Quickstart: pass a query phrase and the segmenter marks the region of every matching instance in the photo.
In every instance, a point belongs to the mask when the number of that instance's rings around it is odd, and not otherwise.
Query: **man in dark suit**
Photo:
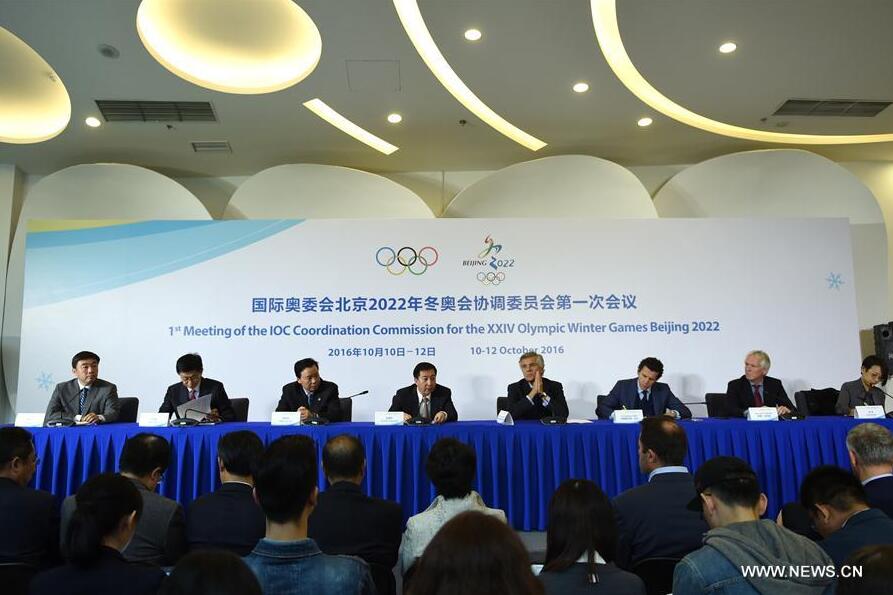
[[[893,434],[887,428],[875,423],[862,423],[849,430],[846,441],[849,458],[854,473],[864,487],[869,505],[882,511],[893,520]]]
[[[36,569],[49,566],[58,561],[59,514],[53,497],[49,492],[35,490],[27,487],[36,470],[38,461],[30,431],[17,427],[2,427],[0,431],[0,528],[0,563],[24,563]]]
[[[119,465],[119,473],[132,481],[139,491],[143,504],[142,514],[138,520],[135,534],[122,555],[129,561],[151,563],[161,566],[173,566],[186,550],[185,526],[183,509],[180,504],[155,492],[170,462],[170,444],[163,438],[155,434],[141,433],[128,438],[122,450]],[[64,535],[76,506],[76,498],[72,495],[65,499],[62,508],[62,535]]]
[[[282,393],[276,411],[295,411],[299,412],[303,421],[313,416],[320,417],[332,422],[337,422],[341,420],[340,400],[337,384],[320,379],[318,362],[310,358],[304,358],[294,363],[295,382],[287,384],[282,387]]]
[[[808,510],[816,530],[823,538],[819,544],[833,560],[838,567],[855,551],[865,546],[893,544],[893,521],[880,510],[869,507],[863,486],[853,474],[834,466],[822,466],[814,469],[805,477],[801,485],[801,504]]]
[[[83,424],[109,423],[117,420],[120,411],[116,385],[98,378],[99,356],[90,351],[81,351],[72,358],[72,369],[75,379],[57,384],[52,394],[45,416],[44,423],[59,422],[77,422]]]
[[[544,377],[544,358],[536,352],[526,352],[519,358],[519,366],[522,372],[523,378],[507,387],[508,410],[514,420],[537,420],[547,417],[568,417],[568,408],[563,390],[562,384]]]
[[[159,412],[172,414],[176,408],[192,400],[209,395],[211,396],[211,412],[206,416],[209,421],[231,421],[235,419],[235,413],[222,383],[216,380],[203,377],[203,364],[202,359],[197,353],[182,355],[176,362],[176,371],[182,381],[169,386]]]
[[[701,547],[703,534],[710,530],[700,513],[687,509],[688,504],[696,495],[692,474],[684,465],[684,458],[687,452],[687,438],[683,429],[673,420],[667,417],[649,417],[642,421],[637,445],[640,471],[648,476],[648,483],[628,490],[617,496],[613,502],[617,519],[619,536],[615,562],[622,568],[631,569],[642,560],[659,557],[680,559],[689,553]]]
[[[403,411],[405,421],[418,417],[429,419],[436,424],[458,420],[458,415],[451,399],[451,389],[436,383],[437,368],[432,364],[427,362],[421,362],[415,366],[413,373],[415,384],[399,389],[394,396],[389,411],[394,412]]]
[[[638,368],[638,377],[618,381],[596,411],[598,418],[608,419],[614,411],[619,409],[642,410],[645,417],[649,417],[657,415],[668,415],[675,418],[691,418],[692,414],[688,407],[674,395],[667,384],[656,382],[664,373],[664,367],[661,361],[653,357],[647,357],[640,362]]]
[[[365,455],[362,443],[354,436],[345,434],[331,438],[325,445],[322,456],[324,472],[331,486],[319,495],[317,505],[310,517],[308,536],[314,539],[324,553],[358,556],[368,563],[379,595],[387,595],[396,591],[392,569],[396,563],[401,539],[403,514],[399,503],[365,496],[361,487],[366,471]]]
[[[779,415],[786,415],[797,410],[788,397],[780,380],[767,376],[771,363],[768,354],[762,351],[756,350],[747,354],[745,361],[744,375],[728,383],[726,411],[729,415],[743,418],[748,407],[758,407],[763,406],[776,407]]]
[[[255,433],[250,431],[236,431],[224,435],[217,443],[217,462],[221,485],[215,492],[203,496],[194,501],[189,508],[187,518],[187,539],[190,549],[226,549],[240,556],[250,553],[265,533],[265,517],[253,496],[253,470],[263,452],[263,443]]]

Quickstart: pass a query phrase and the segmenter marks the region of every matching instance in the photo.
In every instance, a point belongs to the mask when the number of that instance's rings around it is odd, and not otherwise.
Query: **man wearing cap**
[[[689,503],[690,508],[701,511],[711,530],[704,535],[703,547],[689,554],[675,568],[672,592],[678,594],[713,593],[721,590],[725,595],[790,593],[807,594],[833,593],[834,579],[821,571],[802,572],[802,568],[825,569],[833,564],[830,557],[814,542],[779,526],[770,520],[760,520],[767,507],[767,497],[761,492],[756,474],[746,462],[735,457],[716,457],[704,463],[695,474],[696,498]]]

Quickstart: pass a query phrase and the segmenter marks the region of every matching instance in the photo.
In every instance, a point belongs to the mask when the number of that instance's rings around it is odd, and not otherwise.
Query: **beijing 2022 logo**
[[[497,244],[489,233],[484,239],[484,247],[475,259],[467,259],[462,262],[462,267],[471,267],[484,269],[477,272],[476,279],[484,285],[498,285],[506,279],[506,270],[514,267],[515,259],[506,257],[502,254],[503,244]]]
[[[422,275],[439,261],[439,253],[434,247],[426,246],[418,250],[408,246],[402,247],[396,250],[388,245],[378,249],[375,256],[376,263],[387,270],[392,275],[401,275],[407,271],[415,275]]]

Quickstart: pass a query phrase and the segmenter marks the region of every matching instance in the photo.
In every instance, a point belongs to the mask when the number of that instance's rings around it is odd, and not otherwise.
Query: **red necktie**
[[[762,397],[760,393],[760,385],[753,385],[754,395],[754,402],[756,407],[763,407],[764,403]]]
[[[195,399],[196,398],[195,391],[194,389],[189,391],[189,399],[190,401]]]

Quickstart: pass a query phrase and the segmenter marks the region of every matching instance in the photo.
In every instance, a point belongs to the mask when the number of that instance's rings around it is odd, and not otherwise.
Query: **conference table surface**
[[[538,422],[517,422],[511,427],[488,421],[471,421],[428,426],[375,426],[370,423],[335,423],[324,426],[272,426],[268,423],[227,423],[213,426],[142,428],[134,424],[110,424],[101,426],[32,429],[39,463],[32,485],[54,493],[60,500],[75,491],[89,477],[101,472],[117,471],[121,450],[127,438],[141,432],[152,432],[170,440],[173,454],[159,492],[188,506],[192,500],[219,487],[216,457],[218,438],[231,431],[251,430],[266,444],[284,435],[301,434],[312,436],[320,453],[327,438],[344,433],[355,434],[365,446],[367,470],[363,486],[368,495],[400,501],[406,518],[425,509],[436,495],[424,471],[426,457],[434,441],[449,435],[473,446],[477,454],[476,488],[489,506],[504,510],[511,525],[519,530],[545,530],[549,499],[562,480],[584,478],[594,481],[611,497],[648,480],[638,469],[637,445],[638,424],[615,424],[606,421],[545,427]],[[687,434],[689,446],[686,464],[693,472],[707,459],[720,455],[738,456],[752,463],[770,503],[767,514],[773,518],[783,503],[797,499],[800,481],[813,468],[825,463],[850,468],[845,442],[847,431],[862,421],[838,417],[812,417],[800,421],[756,422],[734,419],[697,419],[680,421]],[[892,430],[892,420],[874,420]],[[325,489],[325,478],[319,470],[320,489]]]

